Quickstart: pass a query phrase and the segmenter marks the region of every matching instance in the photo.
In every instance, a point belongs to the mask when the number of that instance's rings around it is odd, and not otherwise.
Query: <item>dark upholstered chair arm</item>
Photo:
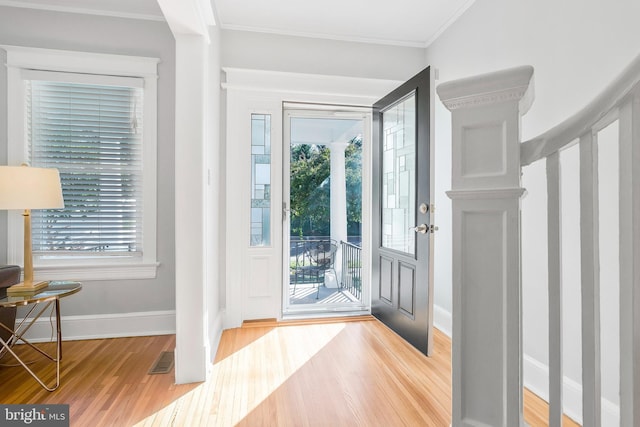
[[[20,282],[21,268],[15,265],[6,265],[4,266],[0,266],[0,298],[5,297],[7,292],[7,288]],[[16,312],[16,307],[11,307],[9,308],[0,308],[0,323],[13,330],[15,324]],[[9,340],[12,334],[4,328],[0,328],[0,338],[5,341]]]
[[[0,288],[6,288],[11,286],[19,282],[20,278],[21,270],[19,266],[13,265],[7,265],[3,266],[0,266]]]

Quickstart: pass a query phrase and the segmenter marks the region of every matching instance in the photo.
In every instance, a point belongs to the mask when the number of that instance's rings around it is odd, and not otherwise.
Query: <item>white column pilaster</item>
[[[207,235],[206,218],[207,214],[206,191],[206,148],[208,123],[211,119],[211,102],[208,98],[210,77],[208,73],[219,71],[209,69],[210,45],[209,26],[216,25],[211,7],[202,6],[198,0],[158,0],[158,4],[176,40],[175,51],[175,251],[176,299],[176,326],[175,379],[178,384],[205,381],[210,357],[208,319],[217,313],[217,307],[208,307],[210,294],[206,286],[207,270],[206,253],[211,244],[205,240]]]
[[[334,283],[334,278],[327,278],[327,285],[331,287],[337,287],[340,280],[342,267],[341,248],[340,241],[347,241],[347,210],[345,158],[345,151],[348,146],[348,142],[333,142],[330,146],[330,227],[331,239],[335,241],[338,246],[335,265],[337,276]]]
[[[508,70],[442,84],[437,89],[440,99],[452,113],[452,189],[448,194],[452,200],[453,216],[453,293],[452,388],[453,410],[452,427],[523,427],[521,284],[520,257],[520,200],[525,191],[520,185],[520,116],[526,112],[532,99],[531,81],[533,74],[532,66]]]
[[[175,167],[175,218],[176,322],[175,378],[177,384],[205,381],[207,371],[206,306],[205,269],[205,199],[204,142],[205,138],[206,100],[207,56],[208,45],[204,37],[197,35],[176,35],[176,92]]]

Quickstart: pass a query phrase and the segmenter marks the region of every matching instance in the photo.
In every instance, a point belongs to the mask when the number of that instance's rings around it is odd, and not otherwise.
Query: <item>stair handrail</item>
[[[538,136],[523,142],[521,148],[521,166],[527,166],[575,143],[580,136],[592,130],[602,130],[616,119],[616,110],[630,93],[637,89],[640,82],[640,54],[622,71],[622,73],[615,79],[597,96],[587,105],[564,121]]]

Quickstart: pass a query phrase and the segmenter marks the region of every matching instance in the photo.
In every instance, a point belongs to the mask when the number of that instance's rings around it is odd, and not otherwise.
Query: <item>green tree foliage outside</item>
[[[301,145],[291,146],[290,176],[291,236],[299,237],[310,236],[330,236],[330,150],[327,146],[319,145]],[[362,177],[362,141],[359,137],[352,140],[345,151],[346,184],[347,204],[347,233],[351,236],[361,234],[361,199]]]

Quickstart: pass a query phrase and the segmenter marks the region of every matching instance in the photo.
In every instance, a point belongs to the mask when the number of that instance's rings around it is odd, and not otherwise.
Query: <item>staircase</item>
[[[640,426],[640,60],[639,56],[602,94],[569,119],[539,136],[527,141],[520,141],[521,118],[533,103],[533,68],[526,66],[441,84],[437,89],[439,97],[452,114],[452,189],[448,192],[453,208],[453,323],[452,351],[453,426],[477,427],[524,426],[522,397],[523,393],[522,264],[521,202],[527,191],[521,185],[522,167],[543,161],[546,169],[547,207],[539,214],[546,216],[547,227],[538,231],[546,234],[548,244],[546,281],[549,305],[540,313],[548,314],[549,359],[548,392],[550,426],[561,426],[564,409],[563,314],[567,301],[563,301],[563,279],[562,244],[566,242],[567,210],[561,207],[568,194],[563,194],[562,167],[567,150],[577,150],[579,161],[579,205],[577,217],[568,220],[579,224],[580,318],[582,386],[582,413],[578,417],[584,426],[610,426],[610,418],[603,418],[602,371],[601,355],[613,349],[601,346],[601,324],[600,241],[601,232],[616,233],[619,253],[619,350],[619,404],[616,408],[620,426]],[[600,178],[617,175],[617,230],[600,221]],[[602,170],[599,150],[618,150],[617,163],[613,170]],[[615,144],[599,144],[600,135],[617,130]]]

